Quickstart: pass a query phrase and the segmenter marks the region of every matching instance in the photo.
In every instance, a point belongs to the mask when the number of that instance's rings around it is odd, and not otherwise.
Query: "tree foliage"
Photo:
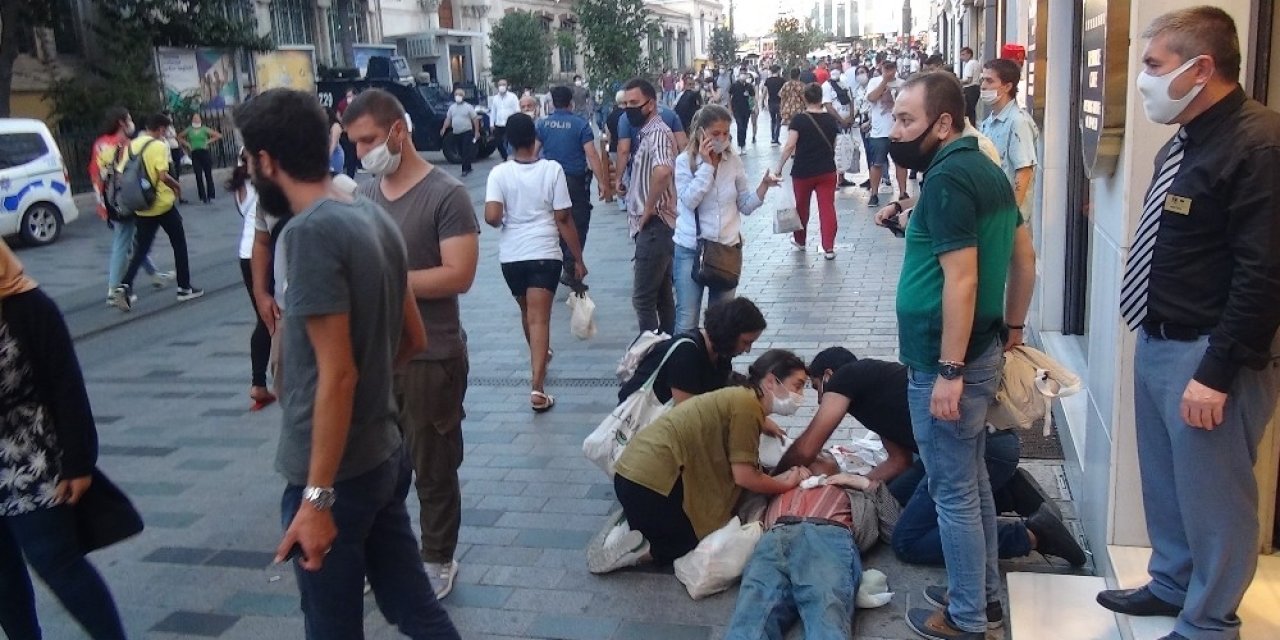
[[[731,66],[737,59],[738,40],[728,27],[717,26],[711,32],[709,40],[709,53],[711,60],[715,62],[717,67],[724,68]]]
[[[576,9],[582,34],[581,43],[587,74],[594,87],[605,90],[607,95],[632,78],[650,75],[663,65],[664,55],[660,48],[660,26],[658,20],[652,17],[642,0],[576,0]],[[645,55],[643,44],[647,40],[650,44],[649,55]]]
[[[492,28],[490,35],[490,55],[492,76],[496,79],[508,79],[513,87],[541,87],[550,79],[551,71],[550,51],[553,39],[544,31],[541,19],[528,12],[515,11],[505,15]]]
[[[793,17],[783,17],[774,22],[773,30],[776,40],[775,46],[780,64],[787,68],[795,67],[805,60],[810,52],[821,47],[827,39],[826,34],[813,28],[812,24],[807,19],[803,24],[797,19]]]

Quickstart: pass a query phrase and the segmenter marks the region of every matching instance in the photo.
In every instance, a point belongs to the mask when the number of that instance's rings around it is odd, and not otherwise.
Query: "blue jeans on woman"
[[[673,275],[675,294],[675,335],[698,328],[704,294],[706,295],[708,305],[735,298],[736,289],[718,289],[704,286],[694,281],[692,276],[697,257],[697,249],[688,249],[676,243],[674,250],[673,265]]]
[[[135,246],[136,224],[133,219],[112,221],[113,231],[112,249],[108,269],[108,290],[113,290],[121,284],[121,279]],[[148,254],[144,259],[142,264],[145,271],[150,275],[154,275],[158,271]]]
[[[782,640],[798,618],[803,622],[806,640],[843,640],[852,637],[855,597],[862,573],[860,555],[849,529],[826,524],[796,523],[775,526],[763,534],[745,570],[735,609],[725,636],[725,640]]]
[[[937,506],[930,494],[928,478],[923,469],[916,475],[913,468],[889,484],[896,497],[899,490],[915,483],[893,533],[891,545],[896,556],[905,563],[943,566],[944,558]],[[997,493],[1012,477],[1017,468],[1020,456],[1020,442],[1017,434],[1012,431],[1000,431],[987,436],[985,464],[993,492]],[[1021,520],[1000,520],[997,525],[998,552],[999,558],[1014,558],[1026,556],[1032,550],[1026,526]]]
[[[985,459],[987,432],[985,421],[987,410],[995,396],[1001,377],[1003,358],[1002,344],[993,340],[991,345],[968,363],[963,375],[963,389],[959,402],[960,419],[953,422],[932,416],[930,404],[938,374],[909,368],[908,402],[919,452],[929,476],[928,491],[937,505],[939,530],[948,577],[950,618],[959,629],[970,632],[983,632],[987,629],[986,604],[1000,598],[996,512]]]
[[[78,542],[72,508],[66,504],[14,516],[0,517],[0,628],[10,640],[39,640],[42,636],[37,618],[33,588],[27,562],[88,635],[96,640],[122,639],[126,637],[113,599],[105,582],[85,557]]]

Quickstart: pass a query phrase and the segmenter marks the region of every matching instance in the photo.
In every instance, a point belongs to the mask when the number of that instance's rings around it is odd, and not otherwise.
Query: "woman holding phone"
[[[706,105],[694,117],[689,146],[676,162],[677,220],[674,236],[675,247],[673,271],[676,300],[676,334],[697,329],[705,293],[709,305],[735,297],[736,288],[719,289],[702,285],[693,279],[698,253],[698,240],[704,239],[732,246],[740,246],[742,218],[759,208],[769,188],[778,184],[778,179],[767,171],[754,191],[749,187],[743,161],[733,153],[729,131],[733,118],[728,109],[718,105]]]

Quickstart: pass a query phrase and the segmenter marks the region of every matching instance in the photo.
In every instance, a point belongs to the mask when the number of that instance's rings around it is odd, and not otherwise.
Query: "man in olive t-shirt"
[[[421,554],[439,599],[449,595],[459,566],[455,559],[461,516],[461,495],[458,471],[463,459],[462,421],[469,368],[465,332],[461,326],[458,296],[472,286],[478,261],[478,223],[466,188],[455,178],[428,163],[417,154],[404,121],[403,106],[389,93],[376,89],[363,92],[350,103],[344,113],[344,124],[360,158],[366,158],[372,149],[385,143],[395,160],[378,178],[363,185],[359,193],[385,208],[405,238],[410,284],[427,329],[428,347],[396,375],[395,386],[400,422],[416,472],[416,486],[420,504]]]
[[[948,577],[949,601],[945,611],[911,609],[906,622],[923,637],[980,640],[986,636],[988,604],[1000,602],[996,509],[983,461],[986,445],[985,417],[1001,379],[1004,318],[1011,320],[1009,344],[1021,343],[1021,331],[1034,283],[1034,253],[1026,226],[1022,226],[1012,191],[1002,171],[980,152],[975,139],[964,136],[964,98],[958,81],[945,74],[924,74],[906,82],[895,101],[891,151],[900,166],[926,172],[921,194],[906,231],[906,250],[898,290],[897,307],[901,361],[908,366],[908,402],[916,441],[929,478],[929,493],[936,503]]]

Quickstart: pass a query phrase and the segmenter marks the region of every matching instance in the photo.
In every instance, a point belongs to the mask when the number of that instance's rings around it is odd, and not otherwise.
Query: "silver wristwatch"
[[[336,495],[333,488],[328,487],[306,486],[302,494],[302,498],[318,511],[326,511],[332,508],[336,500]]]

